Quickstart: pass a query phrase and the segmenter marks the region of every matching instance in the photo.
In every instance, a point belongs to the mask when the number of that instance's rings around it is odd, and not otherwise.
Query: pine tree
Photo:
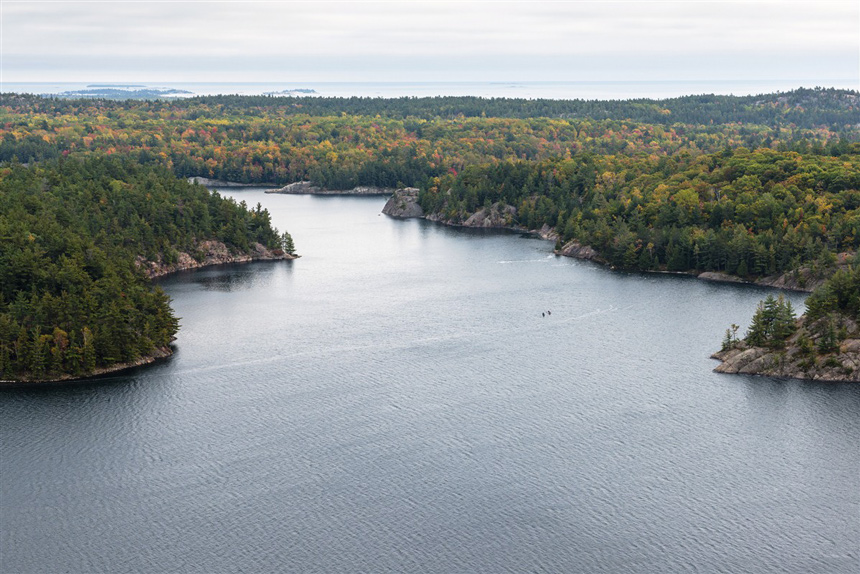
[[[283,250],[287,253],[291,255],[295,255],[295,249],[293,240],[291,236],[288,232],[284,232],[281,237],[281,243]]]
[[[739,328],[739,326],[733,323],[730,328],[726,330],[724,338],[722,344],[722,350],[725,351],[737,347],[739,343],[737,336],[737,332]]]
[[[15,364],[15,370],[22,372],[27,370],[29,365],[29,358],[31,347],[29,338],[26,329],[22,326],[19,331],[18,337],[15,343],[15,353],[16,357]]]
[[[787,301],[781,293],[776,302],[771,330],[771,345],[779,347],[784,346],[785,342],[794,332],[796,328],[795,315],[790,301]]]
[[[84,327],[82,330],[83,344],[82,354],[83,372],[92,372],[96,366],[96,357],[95,348],[93,340],[94,338],[92,333],[88,327]]]
[[[4,377],[11,376],[12,372],[12,366],[9,349],[4,343],[0,347],[0,377]]]
[[[750,326],[745,337],[745,341],[752,346],[763,346],[767,345],[769,324],[767,317],[768,312],[766,306],[766,302],[759,302],[757,309],[754,315]]]
[[[753,346],[761,346],[780,347],[784,346],[786,339],[794,333],[796,327],[795,322],[795,315],[790,302],[781,295],[776,299],[771,294],[759,304],[745,339],[747,343]]]
[[[835,351],[838,347],[838,342],[835,329],[832,318],[828,318],[824,323],[821,335],[818,341],[818,349],[820,353],[829,353]]]

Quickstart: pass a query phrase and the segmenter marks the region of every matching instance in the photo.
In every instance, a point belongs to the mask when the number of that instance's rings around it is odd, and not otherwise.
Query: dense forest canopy
[[[499,205],[516,207],[506,223],[530,229],[554,227],[563,243],[573,240],[592,246],[615,267],[640,270],[665,269],[672,271],[723,271],[745,277],[782,273],[819,260],[825,265],[840,251],[854,251],[860,243],[860,144],[852,144],[839,156],[804,155],[765,149],[751,151],[744,148],[697,156],[682,154],[658,158],[644,157],[580,155],[572,159],[537,162],[511,162],[468,167],[459,173],[433,179],[419,197],[424,210],[458,224],[477,211]]]
[[[335,116],[340,114],[424,119],[472,117],[505,118],[575,118],[627,120],[660,125],[747,123],[766,125],[794,125],[798,127],[808,127],[853,124],[860,110],[860,96],[856,91],[831,88],[802,88],[788,92],[743,96],[705,94],[662,99],[591,100],[533,99],[457,96],[383,98],[379,97],[264,96],[219,95],[174,99],[157,99],[144,103],[127,100],[98,100],[97,105],[108,112],[138,109],[155,111],[170,110],[199,117],[208,109],[218,110],[218,116],[248,113],[258,115],[276,113],[283,115]],[[6,94],[4,98],[14,98],[30,110],[38,113],[63,114],[80,107],[87,100]]]
[[[66,156],[124,153],[143,163],[164,165],[180,176],[201,176],[239,182],[288,183],[307,179],[330,189],[348,189],[361,184],[388,187],[425,185],[429,179],[475,164],[570,157],[583,153],[636,156],[714,153],[728,147],[767,148],[825,155],[842,153],[850,143],[860,141],[860,94],[843,90],[799,90],[787,93],[758,96],[692,96],[668,100],[574,101],[465,98],[280,98],[261,96],[218,96],[162,101],[68,100],[9,94],[0,96],[0,160],[38,161]]]
[[[179,249],[193,253],[199,239],[217,239],[238,250],[246,250],[252,241],[277,249],[282,242],[264,209],[249,210],[204,188],[176,178],[164,168],[139,166],[129,159],[97,158],[82,161],[66,160],[27,167],[13,164],[0,168],[0,371],[0,378],[44,379],[65,375],[82,375],[116,363],[132,361],[170,343],[179,325],[169,306],[168,298],[159,287],[153,289],[136,263],[136,257],[171,259]]]

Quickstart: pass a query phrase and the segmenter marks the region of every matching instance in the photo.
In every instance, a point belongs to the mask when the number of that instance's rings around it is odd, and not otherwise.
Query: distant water
[[[229,266],[181,274],[162,280],[183,323],[173,359],[90,384],[0,391],[0,573],[245,572],[348,573],[358,572],[853,573],[860,571],[860,386],[713,374],[711,354],[729,323],[747,323],[763,290],[670,276],[625,274],[551,254],[551,243],[507,233],[480,233],[378,216],[384,198],[265,195],[259,190],[225,190],[229,195],[270,208],[276,225],[290,230],[303,257],[297,261]]]
[[[170,88],[190,91],[194,95],[234,94],[251,95],[299,89],[313,89],[318,96],[347,97],[354,96],[373,97],[476,96],[487,97],[569,99],[600,99],[667,98],[695,94],[751,95],[793,90],[799,87],[811,88],[816,86],[855,89],[860,88],[855,80],[836,79],[824,80],[785,79],[781,80],[660,81],[503,82],[340,82],[248,83],[145,83],[133,82],[128,84]],[[10,92],[48,94],[87,89],[90,85],[105,85],[105,82],[73,83],[17,83],[5,82],[0,91]]]

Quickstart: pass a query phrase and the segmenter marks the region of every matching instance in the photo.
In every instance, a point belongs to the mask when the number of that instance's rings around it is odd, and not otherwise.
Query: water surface
[[[626,274],[551,255],[552,244],[510,233],[480,233],[378,215],[385,198],[265,195],[254,189],[225,192],[271,210],[275,224],[293,234],[301,260],[229,266],[179,274],[162,281],[182,322],[174,356],[166,362],[86,384],[0,391],[0,573],[175,572],[857,572],[860,534],[860,386],[713,374],[711,358],[730,322],[747,324],[764,290],[670,276]]]
[[[824,86],[845,89],[857,89],[857,79],[785,78],[781,79],[759,79],[619,81],[565,81],[431,82],[267,82],[263,83],[133,82],[129,84],[185,90],[196,96],[225,94],[256,95],[295,89],[313,89],[316,96],[335,97],[380,97],[389,98],[406,97],[473,96],[492,98],[596,99],[669,98],[699,94],[710,94],[742,96],[793,90],[802,87]],[[92,82],[4,82],[0,91],[23,93],[49,94],[91,89]]]

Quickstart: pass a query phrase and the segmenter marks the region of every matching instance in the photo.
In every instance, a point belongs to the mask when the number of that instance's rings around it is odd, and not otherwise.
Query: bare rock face
[[[828,277],[838,269],[847,269],[855,257],[855,252],[842,252],[837,255],[835,266],[823,272],[817,271],[809,266],[803,266],[796,270],[782,274],[772,275],[750,280],[723,272],[703,272],[698,275],[699,279],[711,281],[755,284],[761,286],[794,291],[811,292],[824,283]]]
[[[799,339],[803,325],[803,319],[799,319],[799,331],[787,340],[784,348],[778,349],[759,347],[751,347],[742,342],[733,348],[714,353],[711,357],[722,362],[713,371],[720,373],[758,375],[822,381],[860,382],[860,338],[847,338],[842,341],[838,349],[824,355],[802,351]],[[856,325],[848,325],[849,330],[856,333]]]
[[[143,268],[148,277],[152,278],[166,275],[173,272],[215,265],[262,260],[271,260],[294,259],[298,256],[288,254],[279,249],[271,250],[258,243],[253,244],[250,250],[245,253],[239,253],[231,252],[223,242],[211,240],[197,243],[197,259],[187,252],[178,252],[176,262],[169,264],[162,261],[149,261],[139,255],[136,259],[137,266]]]
[[[266,190],[265,193],[299,194],[315,194],[320,192],[322,188],[312,185],[311,181],[300,181],[298,182],[291,183],[277,189]]]
[[[410,187],[396,190],[392,196],[383,207],[382,212],[387,215],[398,218],[417,218],[424,217],[424,212],[418,202],[419,189]]]
[[[557,241],[559,239],[559,235],[554,228],[552,228],[545,223],[538,232],[538,236],[545,240],[553,241]]]
[[[392,188],[384,188],[372,186],[357,186],[351,189],[339,190],[328,189],[313,185],[310,181],[301,181],[285,185],[282,188],[265,190],[265,193],[280,194],[299,194],[322,195],[387,195],[396,191]]]
[[[561,249],[556,252],[557,254],[578,259],[588,260],[605,263],[604,259],[600,257],[598,253],[591,247],[586,245],[582,245],[576,241],[571,241],[563,246]]]
[[[513,226],[513,222],[516,215],[516,210],[514,207],[498,203],[494,203],[491,207],[482,209],[473,214],[461,224],[466,227],[489,228],[509,228]]]
[[[208,188],[229,188],[233,187],[237,188],[242,187],[261,187],[270,184],[260,183],[239,183],[213,179],[200,176],[195,176],[187,178],[188,183],[197,183]]]
[[[773,354],[766,349],[757,347],[742,349],[731,349],[713,356],[723,361],[719,366],[715,368],[715,372],[749,374],[763,373],[767,371],[773,366],[774,360]]]
[[[715,272],[709,271],[700,273],[697,277],[702,280],[718,282],[743,283],[747,283],[742,278],[722,272]]]

